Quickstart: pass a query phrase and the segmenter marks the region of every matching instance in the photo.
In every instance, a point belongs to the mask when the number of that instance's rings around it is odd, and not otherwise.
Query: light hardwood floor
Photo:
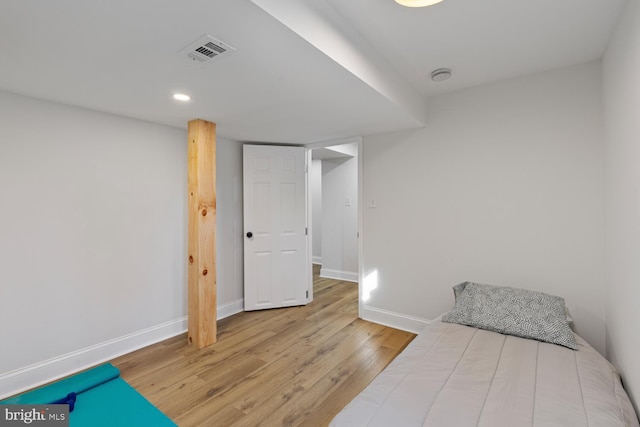
[[[126,355],[112,361],[121,371],[121,376],[180,426],[324,426],[390,362],[414,338],[413,334],[357,319],[357,283],[318,278],[316,269],[314,276],[314,302],[303,307],[240,313],[220,321],[218,327],[218,342],[201,350],[186,346],[186,334],[162,342]]]

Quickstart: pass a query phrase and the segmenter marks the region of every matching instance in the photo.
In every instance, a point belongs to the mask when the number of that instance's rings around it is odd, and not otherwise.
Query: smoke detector
[[[432,81],[437,82],[445,81],[446,80],[450,78],[452,74],[451,69],[447,68],[440,68],[433,71],[432,70],[431,77]]]
[[[236,49],[229,45],[209,35],[205,34],[200,38],[189,45],[180,51],[179,55],[184,56],[192,60],[202,62],[207,62],[215,58],[228,55],[236,51]]]

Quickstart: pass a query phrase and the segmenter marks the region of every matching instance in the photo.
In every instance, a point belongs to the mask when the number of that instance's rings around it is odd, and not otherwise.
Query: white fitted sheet
[[[485,426],[489,427],[536,426],[639,426],[637,417],[614,367],[581,338],[577,335],[578,352],[560,346],[450,323],[436,322],[424,329],[389,366],[332,421],[331,426],[338,427],[398,427],[427,426],[444,427]]]

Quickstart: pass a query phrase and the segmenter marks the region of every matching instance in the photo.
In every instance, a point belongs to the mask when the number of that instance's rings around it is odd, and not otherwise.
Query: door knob
[[[247,238],[251,238],[253,237],[253,233],[251,232],[247,232],[246,234]]]

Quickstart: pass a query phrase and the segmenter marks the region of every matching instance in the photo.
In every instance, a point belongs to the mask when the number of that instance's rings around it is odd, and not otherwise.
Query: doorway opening
[[[312,148],[309,172],[309,191],[311,215],[312,257],[314,277],[327,278],[359,283],[360,247],[359,243],[360,227],[359,199],[360,140],[352,140],[321,144]]]

